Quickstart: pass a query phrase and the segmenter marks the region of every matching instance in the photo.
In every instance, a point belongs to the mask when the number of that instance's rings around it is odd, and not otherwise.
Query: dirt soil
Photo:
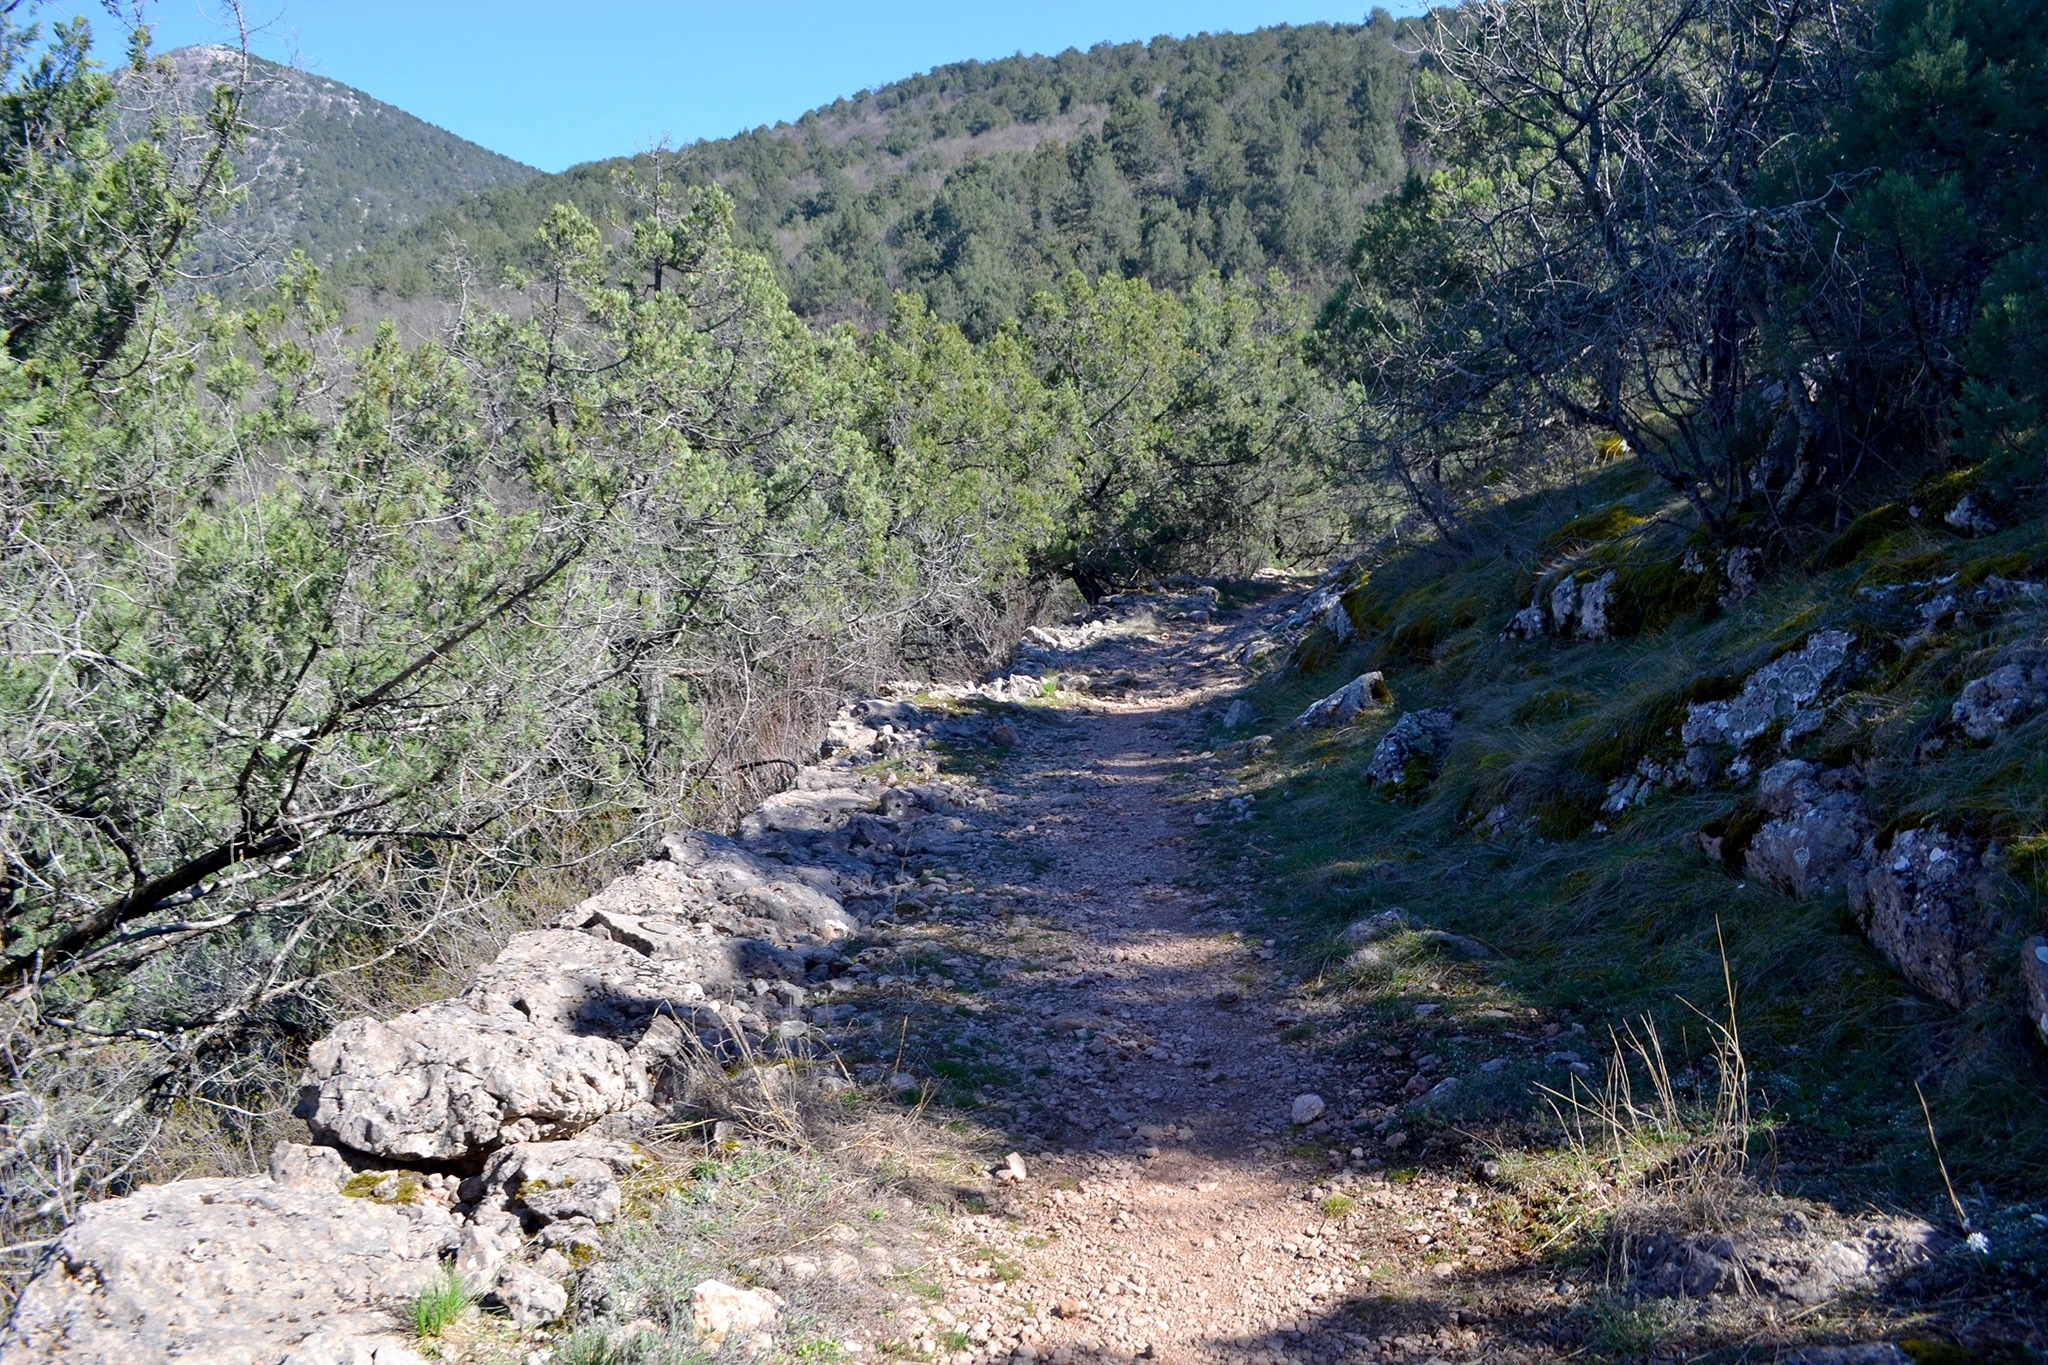
[[[1247,801],[1234,791],[1233,752],[1205,749],[1252,653],[1300,598],[1291,591],[1240,611],[1180,613],[1171,599],[1090,627],[1051,633],[1025,659],[1039,679],[1057,671],[1062,684],[967,689],[942,771],[964,796],[951,845],[910,862],[922,885],[879,923],[848,996],[860,1013],[844,1041],[850,1066],[1023,1166],[954,1191],[964,1209],[936,1230],[916,1293],[898,1297],[884,1350],[958,1365],[1139,1359],[1277,1365],[1328,1360],[1774,1359],[1907,1361],[1899,1346],[1874,1341],[1928,1315],[1901,1309],[1884,1285],[1935,1260],[1943,1236],[1916,1219],[1760,1195],[1746,1210],[1748,1267],[1715,1237],[1652,1236],[1631,1275],[1662,1278],[1664,1296],[1634,1294],[1596,1249],[1530,1219],[1495,1138],[1414,1122],[1415,1104],[1447,1080],[1433,1048],[1475,1041],[1595,1078],[1603,1057],[1582,1026],[1520,1008],[1463,1018],[1427,1002],[1397,1023],[1363,1029],[1341,993],[1291,973],[1286,953],[1264,938],[1252,863],[1227,861]],[[1251,741],[1291,718],[1261,717],[1234,733]],[[1910,1287],[1937,1298],[1948,1281],[1930,1271]]]

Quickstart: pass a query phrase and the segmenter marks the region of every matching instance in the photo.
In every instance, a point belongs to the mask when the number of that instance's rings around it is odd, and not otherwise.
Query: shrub
[[[445,1267],[416,1294],[412,1304],[410,1319],[414,1334],[422,1339],[438,1338],[450,1325],[462,1317],[474,1303],[476,1298],[462,1277],[453,1267]]]

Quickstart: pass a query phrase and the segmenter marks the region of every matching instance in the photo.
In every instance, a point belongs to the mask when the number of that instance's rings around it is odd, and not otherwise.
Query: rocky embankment
[[[667,837],[658,855],[564,914],[554,926],[515,936],[458,996],[384,1019],[350,1019],[312,1048],[297,1111],[314,1141],[279,1145],[266,1175],[172,1181],[85,1208],[18,1302],[0,1340],[5,1362],[185,1359],[223,1365],[398,1365],[418,1359],[400,1321],[413,1297],[449,1266],[522,1325],[549,1322],[565,1312],[571,1267],[621,1212],[623,1186],[647,1160],[632,1139],[672,1119],[700,1063],[770,1073],[810,1055],[848,964],[838,945],[894,903],[902,851],[942,849],[958,839],[946,787],[865,776],[860,767],[911,744],[909,704],[874,699],[849,706],[831,726],[827,757],[741,822],[738,839],[698,830]],[[734,1314],[711,1302],[705,1327],[712,1334]]]

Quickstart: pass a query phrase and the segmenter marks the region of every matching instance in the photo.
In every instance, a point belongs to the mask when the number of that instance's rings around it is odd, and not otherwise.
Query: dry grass
[[[1571,1223],[1604,1233],[1610,1283],[1625,1284],[1635,1274],[1642,1244],[1678,1235],[1734,1232],[1750,1221],[1766,1192],[1752,1148],[1764,1131],[1754,1118],[1750,1067],[1742,1046],[1733,979],[1724,956],[1725,1015],[1715,1016],[1693,1008],[1708,1037],[1707,1056],[1694,1066],[1675,1071],[1656,1022],[1646,1015],[1613,1032],[1603,1083],[1598,1088],[1575,1079],[1565,1090],[1539,1086],[1566,1141],[1556,1160],[1570,1191]]]
[[[674,1121],[645,1144],[656,1163],[629,1180],[627,1216],[607,1231],[605,1255],[579,1273],[571,1314],[558,1339],[557,1359],[665,1365],[706,1358],[689,1333],[689,1291],[705,1278],[773,1289],[786,1301],[778,1335],[789,1352],[804,1359],[841,1360],[848,1340],[868,1345],[893,1335],[879,1281],[916,1287],[945,1239],[944,1218],[979,1199],[988,1158],[976,1134],[931,1122],[921,1101],[907,1106],[853,1087],[833,1058],[762,1057],[743,1047],[724,1059],[701,1049],[690,1063]]]

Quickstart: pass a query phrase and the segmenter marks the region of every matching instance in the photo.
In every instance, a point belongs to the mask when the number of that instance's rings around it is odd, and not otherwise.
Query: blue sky
[[[795,117],[810,107],[953,60],[1054,52],[1095,43],[1258,27],[1282,22],[1359,21],[1371,0],[1037,0],[1027,5],[913,0],[909,3],[773,3],[607,0],[247,0],[258,53],[342,81],[501,153],[549,170],[600,157],[637,152],[663,137],[684,143]],[[159,49],[223,38],[218,0],[156,0],[151,9]],[[1396,14],[1416,11],[1413,1],[1386,4]],[[102,57],[117,58],[119,47],[109,41]]]

